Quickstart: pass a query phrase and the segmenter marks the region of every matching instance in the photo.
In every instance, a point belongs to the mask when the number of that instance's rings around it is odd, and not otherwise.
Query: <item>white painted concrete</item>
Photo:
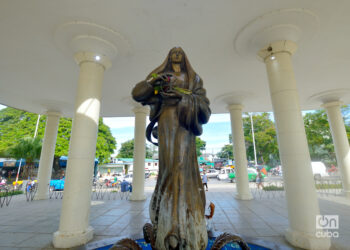
[[[146,144],[146,139],[145,135],[146,129],[146,117],[149,113],[149,107],[137,107],[132,110],[135,114],[135,119],[134,142],[134,154],[133,177],[133,184],[132,182],[133,189],[132,194],[129,200],[145,200],[146,198],[144,193],[145,171]]]
[[[100,55],[100,60],[96,62],[94,53],[76,53],[75,58],[80,67],[77,95],[76,94],[75,115],[73,121],[68,159],[63,200],[61,213],[59,230],[54,233],[53,241],[53,245],[58,248],[68,248],[84,244],[93,238],[93,229],[89,224],[92,183],[95,155],[98,128],[102,83],[105,69],[112,64],[106,57]]]
[[[49,199],[49,183],[51,178],[53,162],[58,129],[59,122],[61,114],[58,112],[47,111],[46,114],[47,116],[45,132],[43,141],[41,154],[39,163],[38,176],[38,188],[35,197],[36,200]]]
[[[350,151],[349,144],[343,118],[341,112],[341,107],[342,103],[338,101],[332,101],[334,102],[329,102],[322,105],[326,110],[331,131],[338,165],[341,171],[341,175],[342,179],[344,194],[345,192],[346,197],[350,199]]]
[[[234,104],[227,106],[230,112],[231,122],[232,135],[234,151],[235,166],[236,178],[237,193],[235,197],[237,199],[245,200],[249,200],[253,199],[251,192],[249,188],[249,184],[247,168],[247,161],[245,144],[243,126],[242,116],[242,112],[243,106],[238,104]]]
[[[269,87],[277,130],[278,141],[280,153],[280,157],[283,169],[285,187],[288,211],[289,227],[285,235],[286,239],[293,245],[299,247],[309,249],[328,249],[330,246],[330,240],[326,238],[316,238],[316,215],[320,214],[313,177],[310,158],[304,125],[301,113],[292,63],[291,56],[297,49],[297,45],[291,41],[278,41],[270,44],[258,53],[263,59],[266,65],[269,82]]]

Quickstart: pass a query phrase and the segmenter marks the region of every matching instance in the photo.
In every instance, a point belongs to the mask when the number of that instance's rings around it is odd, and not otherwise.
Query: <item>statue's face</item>
[[[171,53],[171,61],[174,63],[181,63],[184,57],[181,49],[179,48],[175,48]]]

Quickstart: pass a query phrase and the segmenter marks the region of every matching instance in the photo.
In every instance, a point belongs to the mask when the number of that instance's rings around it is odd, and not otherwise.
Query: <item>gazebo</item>
[[[47,1],[43,0],[27,1],[16,1],[4,0],[0,5],[1,56],[0,61],[0,104],[48,116],[39,169],[37,199],[47,199],[59,117],[74,117],[59,230],[54,235],[53,242],[55,247],[66,248],[84,244],[93,237],[93,229],[89,224],[90,201],[98,122],[99,117],[135,116],[135,157],[132,201],[145,199],[144,190],[145,128],[148,110],[132,101],[130,95],[132,87],[163,61],[168,51],[175,46],[181,46],[189,57],[194,68],[204,80],[213,113],[230,112],[237,174],[237,199],[248,200],[253,199],[248,186],[247,164],[242,125],[242,112],[273,111],[277,130],[280,156],[282,163],[288,208],[289,228],[284,236],[293,246],[316,249],[324,248],[330,245],[329,239],[316,237],[315,217],[320,213],[314,185],[309,153],[301,111],[323,107],[327,112],[332,132],[338,163],[341,169],[344,192],[350,199],[350,157],[349,144],[340,110],[341,104],[350,104],[350,53],[348,47],[350,39],[350,2],[338,0],[283,1],[265,0],[212,1],[208,0],[178,1],[109,1],[77,0]]]

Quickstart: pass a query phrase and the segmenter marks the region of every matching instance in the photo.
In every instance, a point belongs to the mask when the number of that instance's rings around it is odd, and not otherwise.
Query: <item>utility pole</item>
[[[40,116],[41,116],[39,113],[38,117],[35,130],[34,137],[35,138],[36,138],[39,124],[40,120]]]
[[[251,122],[251,126],[252,134],[253,144],[254,154],[255,166],[257,165],[257,161],[256,150],[255,140],[254,129],[253,120],[252,113],[249,113]]]

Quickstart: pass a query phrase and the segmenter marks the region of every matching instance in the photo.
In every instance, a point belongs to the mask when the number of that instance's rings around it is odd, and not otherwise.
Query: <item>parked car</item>
[[[325,177],[329,176],[329,174],[325,165],[323,162],[311,162],[312,169],[314,178],[316,180],[322,179],[320,178]],[[282,177],[283,172],[281,167],[281,171],[280,172]]]
[[[313,171],[314,179],[321,179],[321,177],[324,177],[329,176],[327,169],[324,163],[322,162],[311,162],[312,170]]]
[[[248,180],[251,181],[256,181],[256,178],[258,174],[257,170],[254,168],[247,168],[248,176]],[[235,182],[236,175],[235,172],[231,172],[233,173],[229,173],[229,175],[228,175],[231,182]],[[267,176],[263,173],[261,173],[263,178],[264,178]]]
[[[206,172],[207,177],[210,178],[217,178],[217,177],[220,172],[218,170],[214,169],[208,169]]]
[[[125,175],[123,180],[128,181],[126,182],[132,183],[133,179],[133,174],[129,174]]]
[[[229,174],[234,172],[234,169],[229,167],[225,167],[223,168],[222,168],[217,176],[217,179],[220,180],[225,180],[229,179]]]

